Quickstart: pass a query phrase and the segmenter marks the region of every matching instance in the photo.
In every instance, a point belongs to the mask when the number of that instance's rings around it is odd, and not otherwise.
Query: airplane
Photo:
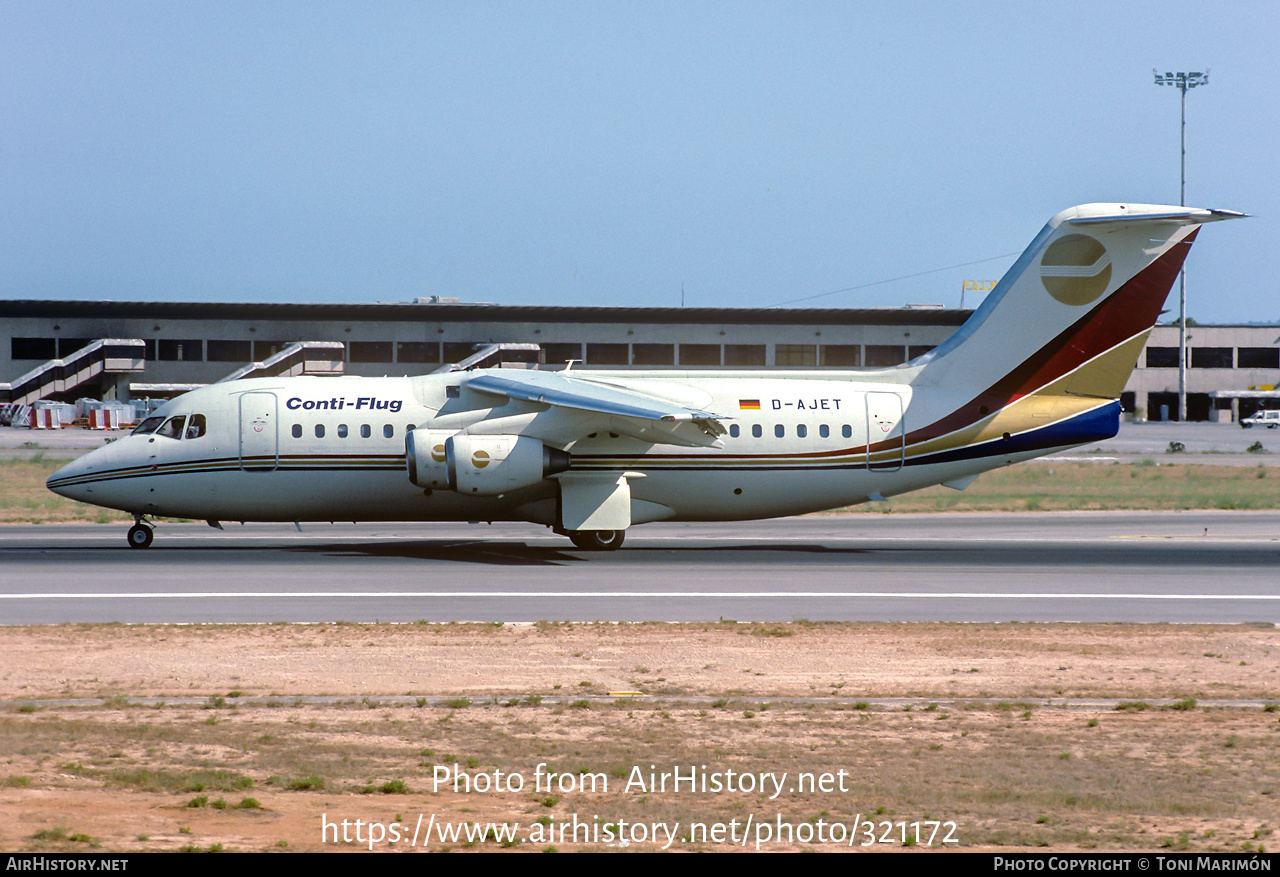
[[[150,547],[157,516],[203,519],[221,529],[221,521],[523,521],[546,525],[584,550],[617,550],[630,526],[657,521],[733,521],[797,515],[879,500],[935,484],[963,490],[985,471],[1114,436],[1118,431],[1121,393],[1201,224],[1245,216],[1234,211],[1105,202],[1074,207],[1054,215],[968,320],[940,346],[898,367],[838,370],[611,370],[494,368],[410,377],[307,377],[247,379],[195,389],[168,402],[123,438],[60,468],[46,483],[56,494],[133,514],[129,546]]]

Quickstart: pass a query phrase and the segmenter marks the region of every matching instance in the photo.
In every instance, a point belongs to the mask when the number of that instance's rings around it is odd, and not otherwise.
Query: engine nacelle
[[[432,489],[447,489],[453,486],[449,478],[446,451],[446,443],[453,432],[418,428],[408,432],[406,439],[406,461],[409,479],[414,484],[420,487]]]
[[[533,437],[510,435],[471,435],[460,433],[451,437],[445,444],[450,485],[460,493],[471,495],[496,495],[535,484],[547,477],[569,468],[571,458],[568,452],[549,447]]]

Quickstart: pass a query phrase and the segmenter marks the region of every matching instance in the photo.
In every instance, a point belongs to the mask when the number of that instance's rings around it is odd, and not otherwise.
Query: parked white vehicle
[[[1247,429],[1256,426],[1264,427],[1271,429],[1280,428],[1280,410],[1262,410],[1240,421],[1240,427]]]

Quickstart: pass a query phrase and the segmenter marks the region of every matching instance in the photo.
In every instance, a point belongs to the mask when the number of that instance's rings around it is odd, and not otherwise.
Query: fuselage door
[[[277,407],[277,396],[270,392],[256,391],[241,394],[239,398],[240,414],[240,467],[245,470],[275,470],[278,464]]]
[[[905,425],[903,421],[903,410],[902,397],[894,392],[873,392],[865,393],[867,434],[867,464],[870,471],[895,471],[902,468],[905,444]]]

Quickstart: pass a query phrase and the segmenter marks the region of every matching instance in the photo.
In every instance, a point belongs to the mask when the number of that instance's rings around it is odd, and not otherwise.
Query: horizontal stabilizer
[[[1199,225],[1208,222],[1239,218],[1247,218],[1248,214],[1219,209],[1181,208],[1177,209],[1163,208],[1151,209],[1150,205],[1138,205],[1098,204],[1074,208],[1061,214],[1063,221],[1072,225],[1092,225],[1122,222],[1168,222]]]

